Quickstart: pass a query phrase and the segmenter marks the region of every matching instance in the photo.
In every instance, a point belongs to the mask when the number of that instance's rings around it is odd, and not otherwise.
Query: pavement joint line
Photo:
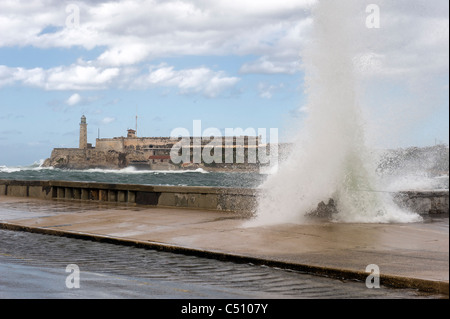
[[[309,274],[337,279],[343,279],[361,281],[365,281],[368,275],[366,272],[347,269],[327,267],[315,265],[295,263],[252,256],[239,255],[221,251],[213,250],[205,250],[167,243],[158,242],[149,240],[145,241],[141,240],[136,240],[114,236],[86,233],[77,231],[59,230],[46,227],[39,227],[27,226],[5,222],[0,222],[0,229],[36,233],[87,240],[130,246],[168,252],[195,256],[200,257],[240,263],[248,263],[298,271]],[[445,281],[430,280],[410,277],[405,277],[396,275],[383,274],[379,277],[383,286],[393,288],[403,288],[416,289],[420,291],[442,294],[449,296],[449,282]]]

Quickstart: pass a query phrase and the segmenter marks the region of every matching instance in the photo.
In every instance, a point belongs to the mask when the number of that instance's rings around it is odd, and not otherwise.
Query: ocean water
[[[128,184],[180,186],[198,186],[219,187],[242,188],[257,188],[265,179],[267,175],[253,172],[208,172],[202,169],[181,171],[145,171],[128,168],[117,170],[94,169],[82,170],[69,170],[53,168],[45,168],[40,166],[42,161],[29,166],[4,166],[0,165],[0,179],[15,180],[54,180],[67,181],[98,182]]]
[[[28,166],[8,166],[0,165],[0,179],[11,180],[49,180],[97,182],[150,185],[183,186],[199,186],[218,187],[241,188],[259,188],[274,172],[263,173],[245,172],[208,172],[202,169],[186,171],[141,171],[130,168],[118,170],[92,169],[86,170],[66,170],[54,168],[47,168],[41,167],[43,160]],[[449,179],[448,175],[442,176],[430,177],[417,171],[415,174],[404,174],[400,176],[389,176],[385,177],[387,187],[378,191],[393,192],[405,190],[449,190]]]

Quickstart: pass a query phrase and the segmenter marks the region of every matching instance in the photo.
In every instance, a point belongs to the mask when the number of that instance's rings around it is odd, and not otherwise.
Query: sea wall
[[[449,190],[424,190],[422,191],[406,191],[397,193],[395,197],[395,201],[401,206],[412,210],[417,213],[422,214],[430,214],[449,213]]]
[[[95,183],[56,181],[30,181],[0,180],[0,196],[26,197],[50,200],[91,201],[129,205],[142,205],[158,207],[178,207],[196,209],[241,212],[245,214],[250,213],[255,205],[254,191],[250,189],[243,189],[200,187],[156,186],[121,184]]]
[[[252,215],[256,206],[258,190],[252,189],[224,188],[211,187],[167,186],[157,186],[122,184],[96,183],[58,181],[32,181],[0,180],[0,196],[28,197],[49,200],[90,201],[126,205],[141,205],[157,207],[178,207],[183,208],[239,212],[245,215]],[[442,191],[408,191],[396,193],[395,199],[402,206],[410,209],[420,214],[437,214],[449,212],[449,193],[447,189]]]

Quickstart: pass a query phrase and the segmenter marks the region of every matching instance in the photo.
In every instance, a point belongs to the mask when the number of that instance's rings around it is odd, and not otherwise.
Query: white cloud
[[[72,65],[68,67],[58,67],[47,69],[39,68],[27,69],[19,67],[14,67],[0,66],[0,86],[15,83],[41,88],[47,90],[83,90],[104,89],[115,80],[121,71],[117,68],[101,68],[92,66]]]
[[[236,77],[227,77],[223,71],[214,71],[208,68],[204,67],[189,69],[175,70],[173,66],[163,64],[156,67],[152,67],[149,69],[149,73],[137,79],[135,83],[140,87],[173,87],[178,89],[180,93],[184,94],[193,93],[200,93],[208,97],[215,97],[228,89],[232,88],[240,79]]]
[[[27,2],[0,2],[0,29],[9,31],[0,38],[0,46],[33,46],[44,48],[83,46],[88,49],[96,47],[106,47],[97,62],[104,66],[112,66],[129,65],[167,56],[233,54],[258,54],[273,50],[279,40],[291,33],[307,15],[307,10],[313,1],[305,0],[274,1],[270,0],[259,1],[247,0],[241,2],[196,0],[186,1],[171,0],[167,1],[148,0],[102,1],[95,2],[79,1],[75,4],[80,7],[80,25],[75,28],[66,28],[65,23],[68,14],[65,10],[66,3],[50,0],[35,0],[31,5]],[[42,33],[48,26],[53,26],[53,32]]]
[[[11,76],[11,69],[6,66],[2,65],[0,65],[0,87],[13,83],[13,80]]]
[[[130,65],[135,64],[145,59],[149,54],[150,49],[147,45],[143,44],[135,43],[130,44],[121,47],[115,47],[107,50],[99,56],[98,61],[101,65],[113,66]]]
[[[399,79],[409,81],[419,80],[425,77],[448,73],[448,63],[449,49],[448,44],[449,30],[448,1],[438,0],[432,2],[422,0],[408,1],[399,1],[379,0],[381,25],[379,29],[372,29],[362,28],[358,33],[359,42],[354,46],[359,50],[355,60],[361,75],[369,77],[377,77],[383,79]]]
[[[262,98],[269,99],[273,98],[272,97],[275,93],[277,91],[284,88],[284,84],[282,83],[276,85],[264,83],[259,83],[258,86],[259,96]]]
[[[109,124],[115,121],[117,119],[113,117],[105,117],[102,121],[101,120],[102,124]]]
[[[46,72],[47,78],[46,76],[45,88],[51,90],[79,90],[102,89],[107,88],[110,83],[119,75],[121,69],[115,68],[102,68],[90,66],[73,65],[69,67],[58,67],[50,69]]]
[[[144,89],[161,87],[174,88],[183,94],[197,93],[210,97],[215,97],[232,88],[239,82],[240,78],[227,76],[223,71],[215,71],[205,67],[177,70],[172,66],[163,64],[150,68],[146,74],[138,76],[136,69],[95,67],[88,65],[72,65],[68,67],[57,67],[48,69],[36,68],[32,69],[12,68],[0,65],[0,87],[14,83],[41,88],[47,90],[98,90],[110,88]],[[75,105],[81,102],[87,102],[97,99],[93,97],[83,99],[77,92],[66,100],[66,105]]]
[[[66,104],[70,105],[71,106],[78,104],[81,100],[81,96],[77,93],[76,93],[72,95],[67,99]]]
[[[76,28],[66,28],[65,23],[68,14],[65,10],[66,3],[54,0],[37,0],[33,1],[0,1],[0,30],[7,30],[0,38],[0,47],[13,46],[33,46],[41,48],[70,47],[81,46],[88,49],[103,48],[97,59],[75,66],[64,66],[47,70],[23,70],[28,77],[19,79],[22,84],[39,86],[43,82],[48,83],[46,89],[75,89],[104,88],[114,82],[127,71],[123,67],[143,67],[139,64],[151,63],[156,59],[197,55],[254,55],[256,60],[243,64],[240,73],[292,74],[300,70],[301,58],[300,53],[305,46],[312,20],[310,9],[315,0],[288,0],[284,1],[258,0],[229,1],[225,0],[174,0],[77,1],[80,11],[80,25]],[[376,73],[383,76],[420,77],[426,74],[445,72],[448,68],[448,0],[427,1],[423,0],[406,1],[402,0],[395,1],[377,0],[381,10],[381,28],[373,31],[360,26],[359,56],[372,55]],[[209,89],[203,84],[203,90],[214,96],[215,88],[230,85],[235,79],[219,75]],[[0,86],[16,81],[5,77],[5,69],[0,69]],[[367,15],[362,8],[359,20],[363,21]],[[48,26],[54,26],[53,32],[42,33]],[[185,84],[179,80],[177,85],[182,89]]]
[[[249,73],[270,74],[294,74],[300,70],[300,61],[277,61],[271,60],[267,57],[262,57],[256,61],[244,64],[240,69],[240,73]]]

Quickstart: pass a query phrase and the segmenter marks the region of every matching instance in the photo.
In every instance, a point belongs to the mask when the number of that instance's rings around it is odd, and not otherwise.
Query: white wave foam
[[[277,173],[279,168],[279,165],[272,165],[269,167],[262,167],[260,170],[260,174],[273,175]]]
[[[99,169],[101,168],[82,170],[70,170],[73,171],[93,173],[102,173],[123,174],[171,174],[194,173],[200,173],[205,174],[210,173],[201,168],[199,168],[195,170],[139,170],[133,167],[128,167],[121,169],[117,170],[113,169]]]
[[[151,171],[155,173],[170,174],[189,173],[197,173],[208,174],[209,172],[201,168],[198,168],[194,170],[169,170],[153,171]]]
[[[96,173],[106,173],[123,174],[142,173],[149,172],[147,171],[139,171],[132,167],[126,167],[128,168],[120,169],[121,170],[113,169],[105,169],[97,168],[82,170],[68,170],[71,171],[77,172]]]
[[[73,169],[65,170],[63,171],[86,173],[93,173],[116,174],[174,174],[193,173],[197,173],[208,174],[209,172],[201,168],[193,170],[139,170],[133,167],[128,167],[121,169],[103,169],[99,168],[82,170],[77,169]],[[23,171],[56,170],[63,170],[58,168],[50,167],[42,167],[43,162],[39,161],[30,166],[16,166],[9,167],[4,165],[0,165],[0,172],[12,173]]]
[[[40,160],[34,162],[30,167],[42,168],[42,166],[45,160],[44,159],[40,159]]]
[[[0,172],[8,173],[12,173],[16,172],[21,171],[21,168],[14,167],[0,166]]]
[[[42,167],[43,162],[39,161],[29,166],[11,166],[11,167],[3,165],[0,165],[0,172],[9,173],[13,173],[23,171],[33,171],[48,170],[52,170],[55,168],[51,167]]]
[[[390,178],[385,178],[386,190],[393,192],[409,190],[426,190],[447,189],[449,188],[448,177],[444,176],[440,177],[430,177],[415,175],[406,175],[404,176],[397,176]]]

